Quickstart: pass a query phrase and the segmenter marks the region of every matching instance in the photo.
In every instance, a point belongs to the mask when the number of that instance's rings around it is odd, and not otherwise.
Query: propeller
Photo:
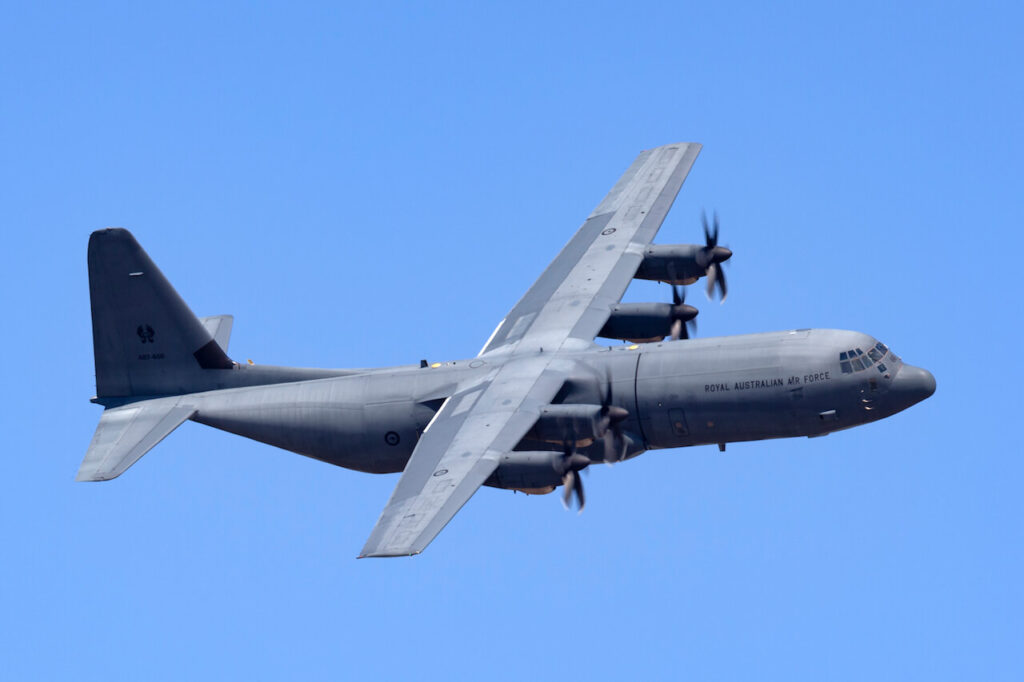
[[[606,380],[601,402],[600,420],[598,424],[598,430],[603,440],[605,461],[610,464],[622,460],[625,456],[631,440],[622,430],[621,424],[629,415],[628,411],[621,407],[612,404],[612,387],[610,371],[606,371]],[[582,478],[580,472],[591,464],[591,459],[585,455],[576,452],[577,439],[575,433],[567,433],[563,441],[563,455],[554,461],[555,472],[562,478],[563,492],[562,501],[567,510],[571,499],[575,495],[579,512],[585,507],[585,496]],[[598,393],[602,393],[599,379],[595,378],[595,386]]]
[[[720,265],[732,256],[732,251],[725,247],[718,246],[719,228],[719,221],[716,211],[713,215],[713,231],[709,226],[706,213],[702,212],[702,221],[706,244],[697,255],[697,264],[704,268],[707,279],[707,287],[706,292],[709,299],[713,298],[713,292],[717,284],[723,303],[727,295],[727,285],[724,271]]]
[[[674,307],[670,336],[670,340],[688,339],[696,333],[696,317],[699,311],[692,306],[686,305],[685,300],[686,293],[684,288],[672,284],[673,303]]]
[[[585,497],[582,479],[579,472],[586,468],[591,462],[589,458],[584,455],[575,452],[575,441],[566,440],[564,444],[564,452],[562,457],[556,461],[555,466],[556,471],[562,478],[563,491],[562,502],[568,510],[571,497],[575,494],[579,513],[581,513],[585,505]]]
[[[606,463],[611,464],[620,461],[624,458],[630,441],[623,432],[621,424],[629,415],[628,411],[621,407],[612,404],[612,386],[610,372],[606,372],[606,390],[602,399],[600,427],[603,433],[602,437],[604,448],[604,459]]]
[[[691,333],[696,334],[696,325],[695,318],[699,312],[696,308],[685,304],[686,293],[684,288],[672,284],[672,291],[674,308],[672,312],[672,322],[670,333],[670,340],[688,339]],[[676,281],[676,273],[674,265],[670,262],[668,266],[668,273],[671,281]]]

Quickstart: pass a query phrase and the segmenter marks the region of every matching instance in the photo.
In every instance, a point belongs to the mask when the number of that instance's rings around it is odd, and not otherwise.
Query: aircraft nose
[[[936,389],[936,382],[934,377],[928,370],[910,365],[903,365],[894,378],[890,390],[890,394],[897,398],[902,404],[901,409],[905,408],[924,400],[933,395]]]

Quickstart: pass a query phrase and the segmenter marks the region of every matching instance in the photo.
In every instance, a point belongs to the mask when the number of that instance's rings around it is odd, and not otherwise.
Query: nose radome
[[[929,397],[935,393],[937,385],[933,374],[929,371],[922,368],[918,368],[924,375],[924,387],[926,391],[925,398]]]
[[[910,365],[904,365],[899,370],[893,381],[892,390],[904,400],[908,406],[924,400],[933,395],[936,389],[936,382],[934,377],[928,370]]]

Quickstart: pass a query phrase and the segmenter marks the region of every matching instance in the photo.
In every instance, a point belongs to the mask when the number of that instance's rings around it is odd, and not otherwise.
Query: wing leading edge
[[[540,348],[555,350],[562,347],[568,339],[590,343],[605,324],[614,305],[618,303],[642,262],[644,248],[653,240],[701,149],[698,143],[676,143],[642,152],[588,218],[583,225],[498,327],[481,352],[535,352]]]

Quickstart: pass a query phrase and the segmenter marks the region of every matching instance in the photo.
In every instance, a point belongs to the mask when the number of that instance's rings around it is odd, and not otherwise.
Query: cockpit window
[[[861,348],[856,348],[841,352],[839,359],[842,373],[846,374],[866,369],[880,362],[888,352],[888,348],[879,341],[874,346],[870,348],[866,354]],[[884,365],[879,365],[879,371],[884,373],[886,370]]]

